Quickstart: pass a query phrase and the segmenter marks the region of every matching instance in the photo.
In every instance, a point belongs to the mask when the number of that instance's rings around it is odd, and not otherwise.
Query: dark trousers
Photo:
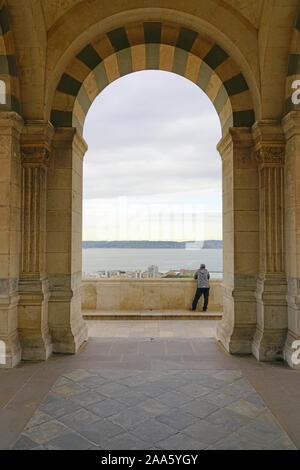
[[[204,298],[203,312],[207,310],[208,303],[209,293],[210,288],[197,288],[193,302],[192,307],[193,310],[196,310],[197,304],[202,294],[203,294]]]

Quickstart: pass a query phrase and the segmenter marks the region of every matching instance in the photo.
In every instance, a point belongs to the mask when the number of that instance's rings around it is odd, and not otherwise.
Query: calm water
[[[207,264],[207,268],[211,273],[212,277],[222,277],[222,249],[187,250],[183,249],[118,249],[113,248],[109,249],[95,248],[83,249],[83,273],[93,273],[102,270],[122,270],[126,271],[145,270],[152,265],[158,265],[160,272],[165,272],[172,270],[179,270],[180,268],[191,269],[197,269],[201,263]]]

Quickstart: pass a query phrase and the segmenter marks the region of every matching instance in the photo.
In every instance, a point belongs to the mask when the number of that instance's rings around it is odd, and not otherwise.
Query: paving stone
[[[132,429],[131,433],[142,440],[153,444],[166,438],[178,432],[173,428],[161,423],[154,419],[149,420],[144,422],[138,425],[136,428]]]
[[[192,397],[182,392],[178,391],[170,391],[160,395],[158,399],[160,403],[162,403],[168,406],[169,407],[174,407],[178,406],[183,405],[189,402],[193,399]]]
[[[87,424],[100,420],[100,417],[86,409],[82,408],[79,409],[79,410],[75,412],[68,415],[63,416],[58,420],[70,428],[73,429],[80,431],[81,427]]]
[[[78,383],[88,389],[92,390],[96,389],[101,386],[107,383],[107,379],[99,376],[94,375],[96,376],[91,376],[82,380],[78,381]]]
[[[237,413],[231,410],[226,408],[222,408],[208,416],[207,419],[208,422],[217,425],[221,425],[227,430],[234,431],[241,427],[241,426],[245,426],[249,424],[254,419]]]
[[[118,379],[118,383],[123,384],[121,385],[126,385],[130,387],[136,386],[141,384],[145,384],[147,381],[147,380],[146,376],[139,374],[138,375],[126,377],[124,378]]]
[[[127,408],[121,412],[110,417],[111,421],[127,429],[130,429],[137,426],[140,423],[146,420],[151,418],[151,415],[144,409],[138,406],[127,409]]]
[[[245,379],[239,379],[230,384],[227,385],[220,390],[221,392],[226,393],[237,396],[240,398],[242,397],[250,391],[253,389]]]
[[[243,373],[239,370],[222,370],[224,371],[220,371],[213,375],[213,376],[219,380],[222,380],[227,383],[231,383],[243,377],[242,374]]]
[[[146,410],[153,417],[157,416],[167,411],[168,410],[168,406],[164,405],[165,404],[159,402],[159,400],[152,399],[148,399],[140,404],[139,406]]]
[[[58,437],[49,441],[46,446],[51,446],[52,449],[61,450],[86,450],[90,448],[92,444],[91,443],[91,442],[75,433],[70,433]]]
[[[133,391],[142,393],[147,396],[151,398],[155,398],[159,396],[164,393],[165,393],[165,389],[161,387],[154,382],[147,382],[147,383],[133,387]]]
[[[80,407],[80,405],[70,400],[65,399],[61,398],[60,400],[56,400],[46,405],[42,408],[44,412],[53,417],[58,418],[64,415],[77,411]]]
[[[144,401],[145,401],[145,395],[140,392],[136,392],[132,390],[115,397],[117,401],[130,407],[130,406],[134,406],[139,404]]]
[[[186,435],[181,433],[176,433],[178,434],[173,435],[168,438],[163,440],[156,443],[156,445],[159,449],[166,450],[201,450],[206,448],[207,444],[202,443]]]
[[[193,438],[194,440],[199,441],[204,444],[212,444],[218,441],[222,438],[229,434],[228,430],[227,430],[222,426],[211,424],[204,420],[198,420],[197,422],[186,428],[181,432]]]
[[[195,397],[205,396],[210,393],[210,389],[203,386],[195,383],[190,383],[192,384],[187,384],[182,387],[181,386],[178,390],[192,397],[197,398]]]
[[[67,397],[87,391],[86,387],[81,386],[77,383],[72,382],[72,383],[56,387],[57,386],[53,387],[52,391],[56,393],[65,397]]]
[[[236,401],[236,396],[228,395],[229,394],[224,394],[218,391],[213,391],[206,395],[205,398],[206,400],[216,405],[221,408],[231,404],[232,403]]]
[[[74,370],[68,373],[64,373],[63,376],[64,377],[73,381],[78,381],[87,379],[89,377],[93,376],[93,374],[83,369],[76,369],[78,370]]]
[[[81,427],[80,434],[85,437],[90,441],[103,447],[103,444],[107,441],[119,434],[124,433],[124,429],[117,425],[106,419],[103,419],[96,422]]]
[[[31,450],[36,447],[37,443],[26,436],[22,435],[21,436],[16,442],[12,448],[12,450]]]
[[[182,410],[191,414],[199,418],[204,418],[219,409],[218,406],[217,406],[202,398],[198,398],[188,403],[182,407]]]
[[[128,392],[128,387],[120,384],[118,383],[112,382],[101,386],[97,388],[97,392],[108,397],[116,397],[123,394]]]
[[[69,384],[72,383],[72,380],[67,378],[63,376],[58,379],[57,380],[55,384],[56,388],[58,386]]]
[[[229,409],[239,414],[246,416],[253,417],[257,416],[264,411],[264,408],[255,405],[245,400],[241,399],[234,402],[226,406],[226,409]]]
[[[190,414],[186,413],[180,409],[176,408],[177,409],[172,409],[166,413],[158,416],[156,418],[158,421],[170,426],[180,431],[181,430],[185,428],[194,423],[194,422],[198,419]]]
[[[90,404],[97,403],[105,399],[106,399],[106,397],[95,391],[87,391],[89,392],[85,392],[71,396],[69,399],[83,407]]]
[[[267,450],[297,450],[296,446],[295,445],[287,435],[285,435],[281,437],[273,442],[272,444],[264,448]]]
[[[43,444],[61,435],[66,434],[70,432],[68,428],[61,423],[55,420],[53,420],[42,424],[25,430],[23,434],[38,444]]]
[[[140,440],[135,436],[130,434],[131,433],[126,432],[126,433],[119,434],[116,436],[112,438],[107,441],[107,450],[146,450],[147,446],[148,445],[144,442]],[[105,444],[104,447],[105,449]]]
[[[252,390],[247,393],[243,394],[243,398],[249,402],[259,406],[266,409],[267,407],[265,403],[258,393],[254,390]]]
[[[52,420],[53,418],[49,415],[40,410],[36,410],[35,414],[33,416],[25,428],[25,429],[42,424],[43,423]]]
[[[58,400],[61,400],[61,395],[59,395],[51,391],[46,395],[46,396],[43,401],[41,405],[40,404],[40,409],[41,409],[48,404]]]
[[[126,406],[127,405],[119,403],[118,401],[107,398],[107,399],[101,401],[97,403],[89,404],[91,405],[85,405],[88,410],[102,418],[106,418],[110,416],[114,415],[124,410]]]

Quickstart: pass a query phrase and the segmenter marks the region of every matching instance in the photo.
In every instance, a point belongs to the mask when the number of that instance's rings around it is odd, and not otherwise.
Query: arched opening
[[[90,108],[84,127],[84,138],[90,147],[84,159],[83,224],[83,309],[85,315],[115,311],[167,311],[182,312],[182,317],[187,316],[192,304],[195,288],[194,273],[203,262],[207,265],[214,285],[210,298],[210,311],[217,310],[216,315],[221,315],[222,297],[221,287],[222,269],[222,219],[221,160],[215,145],[222,136],[218,116],[208,97],[191,82],[177,75],[161,71],[142,71],[125,76],[104,89]],[[112,286],[116,288],[113,296],[109,293]],[[198,314],[203,301],[198,304]],[[176,282],[184,277],[184,282]]]
[[[102,35],[87,45],[72,59],[59,80],[52,104],[51,120],[56,129],[53,144],[54,150],[48,178],[48,205],[47,232],[51,241],[47,248],[47,272],[50,283],[49,322],[55,351],[75,352],[87,335],[81,312],[81,275],[82,213],[81,209],[82,193],[82,161],[86,148],[86,142],[81,137],[87,113],[91,105],[102,90],[119,78],[134,72],[151,69],[169,71],[188,78],[202,89],[211,101],[218,114],[222,130],[222,138],[218,150],[222,157],[223,205],[223,263],[224,267],[223,284],[223,319],[218,327],[217,338],[232,352],[250,353],[256,324],[256,289],[259,251],[258,240],[258,200],[257,196],[258,180],[257,165],[253,152],[253,142],[251,132],[254,116],[252,93],[239,67],[229,54],[207,36],[177,25],[154,22],[145,22],[121,27]],[[59,306],[67,312],[63,321],[58,309]],[[60,242],[53,241],[59,231]],[[60,338],[64,331],[64,341]]]

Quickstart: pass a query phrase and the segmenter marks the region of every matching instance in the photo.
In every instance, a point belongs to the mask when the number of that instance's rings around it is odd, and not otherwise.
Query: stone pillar
[[[21,245],[20,241],[21,211],[21,173],[20,150],[20,135],[23,125],[23,120],[19,115],[13,112],[0,112],[0,119],[0,367],[14,367],[21,360],[21,351],[18,332],[18,303],[19,299],[18,288],[20,257]]]
[[[218,150],[222,158],[223,189],[223,318],[217,329],[217,338],[230,353],[251,354],[251,346],[256,324],[256,301],[255,294],[258,270],[259,248],[258,205],[258,177],[257,164],[253,155],[253,144],[251,130],[247,128],[231,128],[218,145]]]
[[[252,347],[253,354],[258,360],[265,361],[281,360],[283,356],[283,348],[286,336],[287,326],[286,279],[284,261],[284,166],[285,142],[282,127],[275,121],[261,121],[254,124],[253,129],[253,136],[255,143],[255,153],[259,168],[259,192],[260,208],[259,212],[260,230],[260,254],[259,275],[257,285],[257,325]]]
[[[49,162],[53,129],[52,125],[36,122],[28,122],[24,128],[21,140],[22,164],[22,248],[21,271],[19,285],[20,300],[19,305],[19,328],[23,360],[46,360],[52,352],[52,343],[49,332],[48,323],[48,310],[49,290],[46,272],[46,206],[47,170]]]
[[[288,329],[286,341],[284,349],[284,358],[292,368],[296,368],[300,369],[300,364],[297,364],[295,360],[299,356],[296,352],[294,341],[300,341],[300,111],[291,111],[282,121],[286,139],[285,183],[285,234],[286,270],[288,291],[287,292],[288,314]]]
[[[82,238],[82,174],[83,158],[87,148],[86,144],[74,128],[58,128],[55,133],[53,144],[53,154],[48,176],[47,217],[47,268],[50,284],[49,323],[53,341],[54,353],[76,353],[87,338],[87,328],[81,314]]]

